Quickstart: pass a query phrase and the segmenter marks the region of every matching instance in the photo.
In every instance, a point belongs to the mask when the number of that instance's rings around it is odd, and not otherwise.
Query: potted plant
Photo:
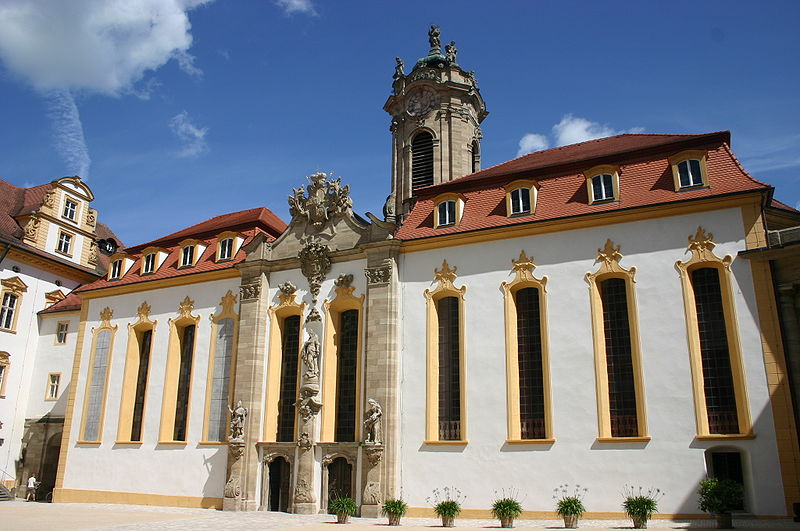
[[[337,515],[337,523],[342,524],[348,523],[349,517],[354,514],[355,514],[358,508],[354,500],[349,497],[338,497],[331,500],[329,504],[329,511]]]
[[[522,507],[520,503],[517,499],[516,493],[513,491],[507,495],[504,491],[501,495],[495,494],[495,500],[492,506],[492,513],[494,517],[500,520],[502,528],[513,528],[514,519],[518,518],[522,513]]]
[[[459,489],[447,487],[441,489],[434,489],[433,496],[425,499],[433,505],[434,511],[442,520],[442,527],[453,527],[455,518],[461,513],[461,504],[466,498],[462,495]]]
[[[564,524],[565,528],[577,528],[579,519],[586,510],[582,501],[588,489],[586,488],[581,489],[577,483],[570,494],[569,485],[565,484],[555,488],[553,497],[556,501],[556,511],[564,520]]]
[[[700,482],[699,495],[699,508],[703,511],[716,515],[717,524],[717,528],[724,529],[729,529],[733,528],[731,510],[742,506],[744,494],[742,485],[735,481],[728,479],[708,478]]]
[[[407,510],[407,504],[401,499],[388,499],[383,503],[382,510],[382,514],[388,517],[390,527],[391,526],[399,526],[401,517],[404,516]]]
[[[640,485],[637,490],[631,485],[625,485],[623,492],[625,499],[623,502],[623,508],[628,517],[632,519],[634,528],[643,529],[647,529],[647,522],[657,510],[657,502],[663,496],[663,492],[658,489],[649,488],[645,491]]]

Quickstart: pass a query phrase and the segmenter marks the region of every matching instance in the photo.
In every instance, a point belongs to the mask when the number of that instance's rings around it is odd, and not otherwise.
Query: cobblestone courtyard
[[[235,513],[201,509],[95,504],[52,504],[15,501],[0,504],[0,529],[7,530],[138,530],[222,530],[229,531],[263,529],[301,529],[333,531],[335,517],[328,515],[303,516],[282,513],[262,512]],[[790,520],[769,520],[741,519],[734,522],[736,528],[759,529],[800,529],[800,523],[795,523]],[[677,521],[667,520],[654,520],[648,523],[650,529],[713,529],[716,525],[710,520]],[[606,530],[631,529],[631,523],[627,520],[581,520],[580,527]],[[381,529],[389,527],[385,518],[373,519],[353,518],[351,524],[339,527],[345,530]],[[405,518],[402,522],[402,530],[424,530],[440,527],[440,521],[429,518]],[[562,521],[548,520],[519,520],[516,529],[562,529]],[[456,519],[456,529],[485,529],[500,528],[497,520],[478,520]]]

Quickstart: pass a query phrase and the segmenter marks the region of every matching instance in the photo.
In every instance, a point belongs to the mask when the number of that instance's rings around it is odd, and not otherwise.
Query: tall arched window
[[[207,379],[206,404],[206,411],[204,417],[204,441],[211,442],[223,442],[227,440],[228,428],[228,408],[231,401],[230,392],[234,378],[235,368],[235,362],[234,355],[238,332],[238,316],[233,309],[237,297],[229,290],[221,300],[222,311],[212,317],[212,338]]]
[[[300,316],[295,315],[287,317],[283,320],[282,333],[280,386],[280,395],[278,407],[278,428],[276,441],[281,442],[290,442],[294,440],[295,434],[295,403],[297,399],[297,382],[298,360],[300,344]]]
[[[471,169],[473,174],[474,173],[481,170],[480,165],[480,145],[477,139],[472,142],[472,165]]]
[[[417,134],[412,141],[412,190],[433,184],[434,167],[433,146],[433,136],[429,133],[424,131]]]
[[[110,321],[113,316],[113,311],[106,307],[100,314],[101,324],[94,332],[91,348],[83,410],[83,425],[81,441],[86,442],[100,442],[103,430],[103,422],[109,369],[113,347],[113,342],[117,326],[111,326]]]
[[[128,325],[128,342],[122,388],[117,439],[117,443],[128,442],[141,442],[149,370],[152,341],[156,323],[149,318],[150,306],[147,302],[143,302],[137,309],[138,319],[136,323]]]

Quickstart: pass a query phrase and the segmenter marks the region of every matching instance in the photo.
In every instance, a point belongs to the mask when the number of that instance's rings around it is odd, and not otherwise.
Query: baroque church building
[[[655,485],[667,493],[658,505],[663,515],[697,516],[697,483],[707,475],[738,480],[745,486],[744,512],[767,517],[785,516],[799,499],[796,419],[770,261],[771,231],[800,224],[800,212],[772,199],[773,188],[748,174],[731,151],[729,132],[690,135],[628,134],[532,153],[486,169],[480,167],[481,123],[488,114],[474,74],[458,65],[455,42],[442,48],[438,27],[429,31],[430,50],[408,70],[399,58],[385,110],[391,117],[392,163],[391,190],[382,216],[355,214],[347,185],[320,172],[291,193],[288,225],[264,207],[220,216],[151,242],[122,249],[110,256],[107,275],[77,288],[70,297],[77,306],[68,390],[53,501],[127,503],[318,513],[336,496],[353,496],[362,516],[377,517],[384,499],[402,496],[413,515],[433,514],[426,500],[435,488],[456,486],[466,497],[464,517],[488,517],[494,491],[513,487],[523,494],[527,517],[552,517],[552,489],[564,483],[585,485],[588,517],[619,517],[623,484]]]

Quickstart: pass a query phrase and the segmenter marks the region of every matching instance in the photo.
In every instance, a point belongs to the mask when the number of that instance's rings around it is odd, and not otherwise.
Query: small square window
[[[511,192],[511,215],[518,214],[528,213],[531,211],[530,192],[530,188],[517,188]]]
[[[219,260],[223,260],[232,259],[233,238],[227,238],[220,241],[219,246]]]
[[[456,201],[452,200],[444,201],[438,205],[438,226],[453,225],[456,221]]]
[[[194,257],[195,247],[194,245],[188,245],[183,247],[182,251],[181,260],[181,267],[193,265],[194,261]]]
[[[701,165],[700,161],[696,159],[691,159],[680,162],[678,165],[680,188],[702,186],[703,184]]]
[[[605,174],[595,175],[592,179],[593,202],[610,200],[614,198],[613,181],[613,175],[606,173]]]
[[[69,325],[69,322],[59,322],[57,325],[57,331],[56,340],[57,344],[65,344],[66,342]]]
[[[74,200],[67,198],[65,202],[63,213],[64,217],[70,220],[75,221],[78,204]]]
[[[142,273],[146,274],[154,272],[155,268],[155,263],[156,253],[149,253],[144,257]]]
[[[58,394],[60,382],[60,374],[52,373],[48,375],[48,381],[47,400],[55,400],[58,398]]]
[[[121,275],[122,263],[122,259],[118,259],[113,261],[111,265],[110,279],[118,279]]]
[[[60,232],[57,246],[57,250],[61,253],[66,254],[70,254],[70,252],[72,237],[71,235],[64,232]]]

